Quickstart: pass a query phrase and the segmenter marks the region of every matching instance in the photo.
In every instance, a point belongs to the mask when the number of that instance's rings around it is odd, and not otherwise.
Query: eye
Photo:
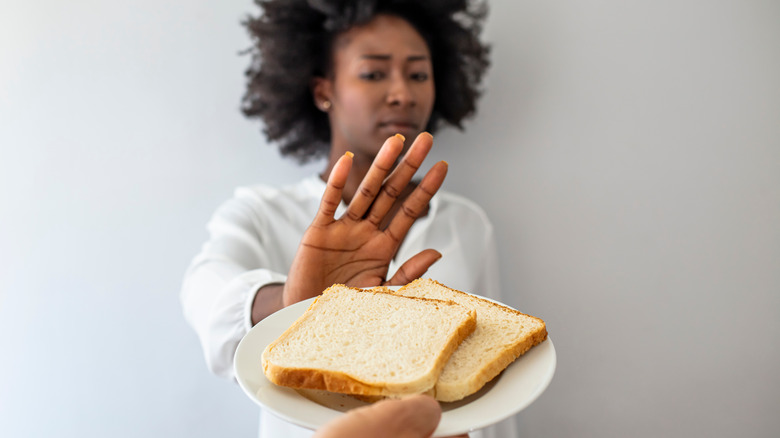
[[[376,70],[372,71],[361,73],[359,77],[362,79],[370,81],[375,81],[383,79],[385,76],[384,72]]]
[[[421,82],[427,81],[429,78],[429,74],[426,72],[415,72],[417,73],[412,73],[410,76],[412,80],[416,81]]]

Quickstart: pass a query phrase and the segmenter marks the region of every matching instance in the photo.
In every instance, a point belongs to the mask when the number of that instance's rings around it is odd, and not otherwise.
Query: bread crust
[[[468,301],[478,301],[483,304],[492,307],[496,310],[535,320],[541,325],[538,330],[497,352],[491,357],[484,358],[482,366],[478,369],[465,380],[452,383],[438,381],[434,388],[434,396],[438,401],[449,402],[460,400],[478,391],[485,385],[497,376],[514,361],[534,346],[544,341],[548,336],[545,322],[540,318],[525,314],[516,310],[476,296],[446,286],[437,281],[429,279],[422,280],[418,279],[396,292],[402,294],[404,288],[410,287],[416,283],[423,281],[432,283],[447,290],[451,293],[461,296]]]
[[[276,365],[266,357],[285,336],[288,332],[296,330],[304,321],[300,318],[278,338],[267,346],[262,356],[262,365],[264,373],[269,380],[277,385],[299,389],[314,389],[354,395],[373,396],[398,396],[431,392],[440,374],[450,357],[455,351],[461,342],[467,338],[476,328],[476,311],[467,308],[451,301],[447,301],[425,298],[402,297],[410,299],[422,300],[464,307],[469,316],[457,328],[452,334],[436,359],[431,372],[415,381],[399,383],[381,382],[367,382],[347,373],[338,371],[314,368],[300,367],[295,368]],[[363,293],[380,294],[388,294],[383,291],[364,290],[340,285],[334,285],[323,293],[325,294],[337,287],[343,287]],[[322,294],[309,307],[310,310],[317,304]]]
[[[513,362],[533,347],[546,340],[547,336],[546,326],[539,331],[519,343],[509,347],[502,351],[494,358],[486,362],[481,369],[470,378],[465,385],[459,384],[452,385],[438,381],[434,388],[434,397],[438,400],[444,402],[450,402],[460,400],[478,391],[489,382],[497,376]]]

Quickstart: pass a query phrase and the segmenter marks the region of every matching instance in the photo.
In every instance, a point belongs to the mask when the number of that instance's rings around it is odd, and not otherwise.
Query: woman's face
[[[315,82],[315,96],[320,104],[326,100],[332,102],[328,111],[330,120],[332,153],[339,155],[348,150],[373,157],[387,137],[399,133],[406,137],[408,145],[426,127],[434,104],[435,91],[430,50],[422,37],[405,19],[388,15],[379,15],[367,24],[348,30],[335,39],[333,49],[333,77]]]

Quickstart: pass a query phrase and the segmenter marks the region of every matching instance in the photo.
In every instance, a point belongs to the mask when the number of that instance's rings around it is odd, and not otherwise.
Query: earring
[[[327,111],[331,108],[332,104],[331,101],[327,100],[326,100],[322,102],[321,107],[323,111]]]

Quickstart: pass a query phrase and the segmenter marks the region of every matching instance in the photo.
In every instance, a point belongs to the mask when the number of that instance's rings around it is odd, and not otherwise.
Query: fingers
[[[375,200],[367,218],[370,222],[378,226],[412,178],[420,166],[431,149],[433,142],[433,137],[428,132],[424,132],[417,136],[417,137],[412,145],[405,155],[403,159],[392,173],[385,183]]]
[[[352,438],[365,437],[388,438],[428,438],[433,434],[441,418],[441,409],[438,403],[433,398],[423,395],[417,395],[398,400],[384,400],[371,405],[353,410],[326,425],[317,432],[315,438]]]
[[[342,192],[346,183],[352,163],[353,153],[347,152],[344,156],[340,157],[333,168],[329,176],[326,188],[323,194],[319,209],[313,221],[313,225],[324,225],[332,222],[336,211],[340,204],[342,197]]]
[[[425,213],[430,200],[440,188],[446,176],[448,168],[448,164],[444,161],[440,161],[431,168],[420,183],[415,189],[406,199],[399,210],[395,215],[385,231],[392,239],[400,244],[406,234],[416,219]]]
[[[431,249],[427,249],[417,254],[405,262],[385,285],[405,285],[418,278],[422,277],[429,268],[432,265],[443,256],[438,251]]]
[[[356,221],[361,219],[374,201],[380,190],[385,179],[392,169],[395,162],[403,149],[404,138],[399,134],[387,139],[375,158],[368,172],[361,183],[350,204],[346,213],[346,217]]]

